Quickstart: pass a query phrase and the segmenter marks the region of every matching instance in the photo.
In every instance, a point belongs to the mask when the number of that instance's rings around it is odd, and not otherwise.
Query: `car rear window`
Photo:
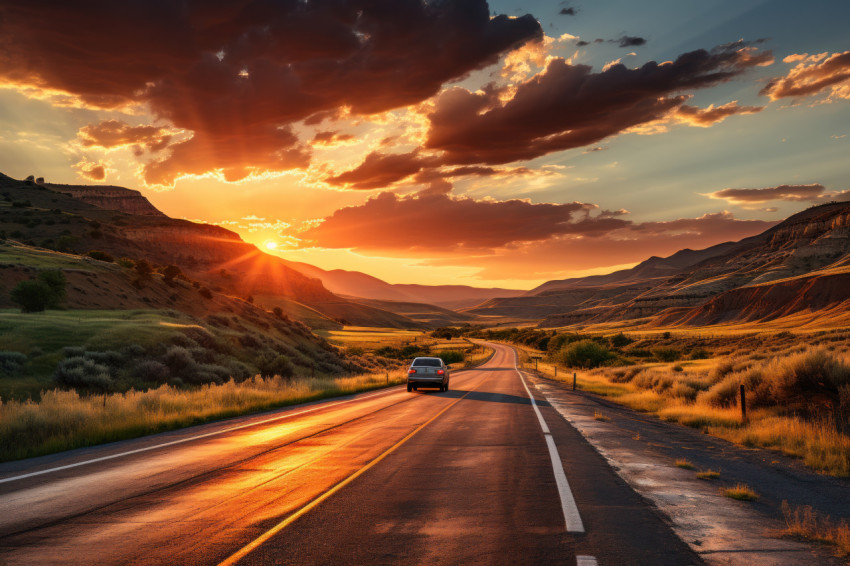
[[[416,358],[411,365],[418,366],[435,367],[439,367],[442,365],[440,359],[432,358]]]

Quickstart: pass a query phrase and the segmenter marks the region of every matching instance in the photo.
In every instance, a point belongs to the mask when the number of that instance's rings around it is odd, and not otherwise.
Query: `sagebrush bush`
[[[675,348],[669,347],[660,347],[654,348],[652,350],[653,355],[660,361],[665,362],[672,362],[678,360],[681,356],[681,351]]]
[[[19,352],[4,351],[0,353],[0,376],[14,376],[19,374],[25,366],[27,361],[27,356]]]
[[[850,366],[823,350],[816,351],[796,355],[783,359],[774,360],[769,366],[767,373],[769,380],[767,390],[771,402],[789,412],[811,417],[825,409],[837,409],[842,397],[842,390],[850,387]]]
[[[166,383],[171,375],[168,367],[164,364],[155,360],[141,360],[133,366],[131,373],[132,376],[143,381],[158,383]]]
[[[747,369],[728,374],[720,381],[711,386],[708,390],[698,395],[699,401],[718,407],[728,407],[736,405],[740,396],[740,387],[742,383],[747,391],[749,404],[753,406],[766,404],[764,381],[764,375],[760,369]]]
[[[581,340],[570,345],[564,348],[558,355],[559,361],[568,367],[589,368],[593,368],[598,367],[615,356],[605,347],[594,340]]]
[[[114,383],[110,375],[108,367],[85,357],[73,357],[62,360],[57,366],[53,378],[57,385],[78,390],[94,392],[106,392],[114,389]]]

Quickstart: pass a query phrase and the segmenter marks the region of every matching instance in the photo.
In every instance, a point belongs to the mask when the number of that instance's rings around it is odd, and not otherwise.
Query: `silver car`
[[[446,365],[441,358],[434,357],[418,357],[413,360],[408,370],[408,375],[407,388],[408,392],[416,390],[420,387],[437,387],[442,391],[448,391],[449,387],[450,373],[450,366]]]

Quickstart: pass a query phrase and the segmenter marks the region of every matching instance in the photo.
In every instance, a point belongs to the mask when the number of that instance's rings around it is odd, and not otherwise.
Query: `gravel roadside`
[[[777,533],[785,526],[781,509],[783,500],[794,506],[811,505],[818,513],[850,522],[850,480],[817,474],[806,469],[798,462],[777,452],[742,447],[677,424],[664,422],[652,416],[641,414],[589,393],[574,391],[567,384],[545,378],[532,371],[524,371],[527,377],[555,409],[583,435],[633,489],[656,506],[681,538],[711,564],[774,565],[848,564],[845,560],[834,557],[832,548],[778,537]],[[737,501],[721,495],[720,489],[744,483],[760,495],[756,501]],[[697,478],[697,471],[710,469],[719,473],[718,479],[706,480]],[[678,458],[693,463],[694,470],[678,468],[675,463]]]

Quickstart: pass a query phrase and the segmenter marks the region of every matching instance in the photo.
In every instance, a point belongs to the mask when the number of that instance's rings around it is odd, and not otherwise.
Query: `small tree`
[[[51,296],[47,306],[49,308],[58,308],[66,296],[66,290],[67,280],[63,272],[59,270],[47,270],[38,273],[38,279],[49,287],[51,291]]]
[[[183,275],[182,270],[175,265],[169,265],[164,268],[162,272],[164,280],[167,284],[172,284],[175,278],[179,276]]]
[[[22,281],[11,290],[10,299],[21,307],[22,312],[40,312],[48,308],[58,308],[65,296],[66,279],[63,273],[58,270],[41,271],[35,280]]]
[[[34,280],[27,280],[19,283],[12,289],[10,297],[13,302],[21,307],[21,311],[25,313],[32,312],[39,312],[44,311],[47,307],[51,294],[50,288],[42,282]]]

